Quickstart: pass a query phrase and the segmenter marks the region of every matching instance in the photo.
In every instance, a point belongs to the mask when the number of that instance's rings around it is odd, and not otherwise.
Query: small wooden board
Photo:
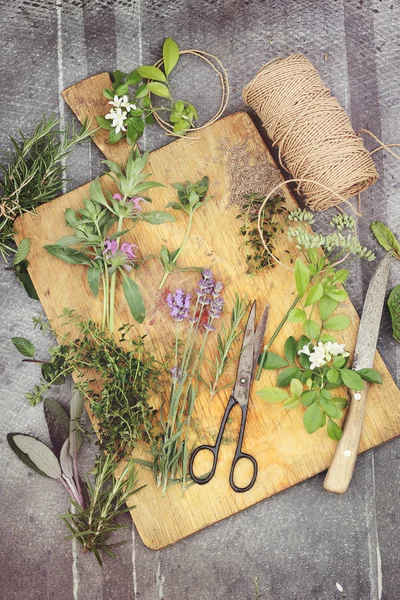
[[[147,486],[134,497],[136,507],[131,513],[143,542],[152,549],[162,548],[323,471],[329,464],[336,444],[321,431],[310,436],[304,431],[301,409],[287,411],[280,405],[264,403],[254,392],[261,387],[275,384],[276,372],[264,372],[260,382],[253,386],[243,450],[256,456],[260,473],[254,487],[246,493],[236,494],[229,486],[228,478],[239,425],[239,411],[234,411],[221,449],[216,476],[208,485],[192,485],[182,499],[179,486],[172,487],[163,499],[149,470],[139,468],[140,483]],[[210,177],[212,200],[196,214],[191,241],[182,257],[182,266],[210,266],[226,286],[226,320],[228,320],[236,291],[258,301],[259,311],[268,302],[271,307],[266,338],[271,336],[295,297],[293,278],[284,268],[277,267],[254,277],[246,275],[245,252],[240,246],[236,208],[230,204],[230,186],[227,163],[217,148],[223,139],[233,145],[247,141],[250,162],[261,151],[273,162],[249,115],[237,113],[220,120],[202,131],[172,143],[151,153],[148,166],[154,180],[164,182],[168,187],[151,190],[152,209],[163,209],[176,195],[170,183],[197,179],[206,174]],[[39,208],[37,216],[27,214],[16,222],[17,238],[29,237],[32,242],[29,258],[31,276],[47,315],[55,325],[63,307],[74,308],[80,314],[100,320],[101,298],[94,300],[87,286],[85,269],[80,266],[70,266],[49,255],[42,247],[70,233],[64,223],[63,211],[68,207],[79,208],[88,191],[88,184]],[[148,347],[160,357],[173,338],[173,328],[165,304],[166,289],[181,286],[192,291],[199,275],[191,272],[171,276],[164,291],[160,293],[158,287],[162,274],[158,261],[147,262],[136,278],[143,292],[148,316],[142,326],[135,326],[134,333],[148,334]],[[371,386],[360,450],[364,451],[400,435],[400,392],[378,354],[374,365],[383,376],[384,386]],[[163,242],[171,249],[179,246],[185,231],[186,218],[178,211],[177,222],[156,227],[140,223],[126,238],[138,244],[144,254],[158,252]],[[198,443],[211,442],[215,438],[228,396],[229,387],[210,402],[204,390],[197,398],[193,434]],[[80,118],[105,113],[99,110],[100,91],[109,84],[104,74],[70,88],[63,94]],[[350,328],[336,337],[350,349],[354,349],[359,320],[353,305],[348,300],[340,309],[352,319]],[[102,131],[97,141],[109,158],[126,158],[127,148],[122,143],[115,147],[105,146]],[[117,327],[132,320],[122,295],[118,290],[116,307]],[[299,335],[299,327],[287,322],[271,349],[279,353],[288,334]],[[295,199],[285,191],[288,208],[296,207]],[[101,184],[112,190],[109,178],[103,176]]]

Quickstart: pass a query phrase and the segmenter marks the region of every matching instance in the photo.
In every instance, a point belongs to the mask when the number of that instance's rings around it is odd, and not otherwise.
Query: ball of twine
[[[320,211],[325,210],[365,190],[378,179],[378,174],[369,152],[365,148],[363,141],[355,132],[345,111],[324,84],[315,68],[307,58],[299,53],[286,58],[274,60],[266,64],[245,88],[243,94],[244,102],[254,109],[260,118],[273,144],[279,148],[279,164],[289,172],[297,184],[297,191],[305,196],[307,205],[313,210]]]
[[[201,130],[218,120],[224,112],[227,106],[229,98],[229,84],[227,71],[218,57],[204,51],[195,49],[180,50],[179,55],[191,55],[196,56],[204,60],[219,76],[222,93],[220,105],[217,111],[213,117],[203,125],[198,127],[191,127],[187,132],[197,131]],[[155,111],[154,111],[153,115],[159,125],[168,135],[172,135],[176,137],[184,137],[184,136],[173,133],[173,125],[165,120]],[[153,65],[159,68],[163,65],[164,61],[162,58]]]

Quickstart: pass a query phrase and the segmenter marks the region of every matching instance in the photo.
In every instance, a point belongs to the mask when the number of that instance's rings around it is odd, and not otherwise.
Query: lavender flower
[[[196,292],[199,298],[199,303],[205,305],[209,304],[209,300],[207,297],[207,295],[212,293],[214,289],[214,279],[212,271],[209,269],[204,269],[202,273],[202,278],[199,282]]]
[[[221,282],[216,282],[213,287],[211,294],[212,297],[209,303],[208,314],[208,321],[204,324],[204,328],[208,331],[213,331],[216,329],[212,324],[214,320],[220,318],[225,303],[223,298],[221,295],[223,287]]]
[[[177,382],[178,382],[182,374],[182,370],[177,366],[176,366],[171,369],[170,369],[172,381]]]
[[[146,202],[145,198],[139,197],[128,198],[128,202],[134,205],[135,209],[136,209],[139,211],[143,210],[142,209],[141,205],[140,207],[140,202]]]
[[[171,310],[170,315],[176,322],[180,322],[188,318],[191,299],[191,294],[186,294],[182,288],[178,288],[174,294],[169,293],[167,296],[166,301]]]
[[[133,261],[137,258],[137,256],[134,251],[135,247],[137,250],[138,246],[132,243],[123,242],[120,249],[121,253],[125,255],[128,260]]]
[[[104,246],[103,255],[106,255],[106,258],[109,258],[115,255],[118,250],[118,243],[116,239],[110,240],[108,237],[103,243]]]

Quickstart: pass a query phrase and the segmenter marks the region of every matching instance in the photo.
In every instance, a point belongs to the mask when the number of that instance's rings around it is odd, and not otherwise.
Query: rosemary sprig
[[[13,223],[16,218],[26,212],[34,211],[36,207],[55,198],[61,187],[63,179],[64,161],[75,145],[90,137],[93,133],[85,123],[79,131],[67,127],[62,131],[58,130],[59,120],[52,116],[42,120],[36,127],[32,135],[28,138],[19,129],[20,141],[10,136],[15,151],[8,153],[8,164],[0,164],[2,175],[0,182],[0,253],[4,259],[14,250],[11,245],[13,234]]]
[[[127,527],[127,525],[121,525],[116,521],[117,517],[132,509],[124,505],[130,497],[141,489],[136,487],[137,477],[134,460],[133,458],[127,463],[118,479],[115,474],[115,461],[118,455],[102,454],[97,460],[93,471],[94,481],[85,474],[87,495],[86,508],[71,500],[75,511],[69,511],[60,517],[64,520],[72,534],[65,539],[75,539],[83,546],[84,552],[93,552],[98,562],[102,566],[100,551],[105,551],[110,557],[116,557],[112,549],[123,544],[124,541],[116,543],[108,543],[108,537],[115,531]]]

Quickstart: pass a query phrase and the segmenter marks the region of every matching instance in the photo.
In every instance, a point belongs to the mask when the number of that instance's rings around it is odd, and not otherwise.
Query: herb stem
[[[172,262],[175,266],[179,257],[183,251],[188,241],[192,226],[194,213],[193,211],[189,213],[189,219],[185,235],[181,245],[176,255]],[[170,270],[166,270],[161,281],[159,286],[159,290],[162,289],[167,279],[171,272]]]

